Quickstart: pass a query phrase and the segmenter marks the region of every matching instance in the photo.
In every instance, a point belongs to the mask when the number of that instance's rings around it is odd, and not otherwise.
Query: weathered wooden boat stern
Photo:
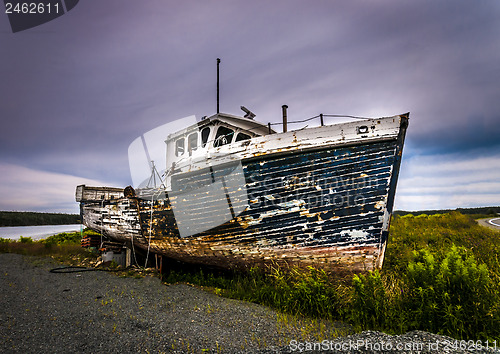
[[[83,185],[79,185],[76,189],[76,201],[80,202],[80,213],[83,224],[89,228],[105,236],[118,241],[129,243],[133,241],[140,242],[145,242],[142,236],[138,216],[138,210],[136,204],[124,196],[124,188],[102,187],[91,187]]]
[[[331,270],[363,271],[382,267],[408,120],[408,114],[382,120],[372,120],[362,125],[351,123],[342,128],[337,138],[315,144],[308,143],[308,137],[299,131],[267,136],[268,139],[252,139],[251,143],[241,144],[238,159],[180,173],[172,177],[172,190],[150,189],[135,190],[129,187],[113,198],[101,195],[90,197],[89,187],[81,186],[81,211],[85,225],[116,239],[122,240],[181,261],[206,264],[227,268],[243,268],[274,263],[303,266],[311,265]],[[264,145],[272,137],[281,141],[279,148],[270,148]],[[355,133],[344,133],[344,129],[352,129]]]

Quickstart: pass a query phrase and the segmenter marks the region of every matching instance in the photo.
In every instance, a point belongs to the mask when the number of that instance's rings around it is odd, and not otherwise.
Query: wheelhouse
[[[252,119],[223,113],[219,113],[210,117],[205,117],[199,122],[178,132],[169,135],[165,142],[167,146],[166,166],[176,165],[190,159],[203,158],[211,151],[219,151],[223,146],[246,141],[259,136],[276,133],[266,125]]]

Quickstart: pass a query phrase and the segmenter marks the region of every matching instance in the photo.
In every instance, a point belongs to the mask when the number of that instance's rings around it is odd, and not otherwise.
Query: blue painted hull
[[[230,221],[212,229],[184,238],[180,237],[172,207],[183,194],[175,195],[168,200],[151,201],[146,197],[139,201],[143,235],[148,238],[150,232],[155,251],[179,259],[228,267],[253,265],[263,262],[266,257],[291,263],[300,263],[301,258],[307,258],[312,263],[325,263],[330,266],[336,264],[350,268],[371,269],[375,268],[387,238],[389,212],[386,206],[395,196],[389,193],[395,164],[397,147],[396,140],[377,143],[268,157],[242,162],[248,195],[249,207]],[[223,208],[220,215],[214,215],[214,209],[207,208],[208,198],[212,198],[201,191],[197,197],[189,200],[192,222],[202,223],[207,219],[223,219],[226,212]],[[174,180],[183,192],[193,191],[212,180],[212,172],[206,170]],[[231,174],[220,168],[215,180]],[[348,261],[349,253],[361,255],[344,264],[341,259]],[[268,257],[266,250],[274,252],[278,257]],[[220,254],[211,251],[221,249]],[[150,220],[154,220],[152,229]],[[328,253],[336,255],[328,257]]]
[[[101,217],[88,218],[87,225],[113,238],[131,242],[140,247],[181,261],[201,263],[227,268],[241,268],[278,263],[303,266],[311,265],[334,270],[371,270],[382,266],[408,118],[402,115],[398,134],[391,137],[359,143],[339,144],[255,155],[241,160],[238,164],[230,163],[186,173],[178,173],[172,177],[172,192],[158,197],[155,190],[143,191],[138,196],[133,189],[125,190],[125,199],[100,201]],[[98,202],[82,202],[82,216],[89,215],[99,207]],[[98,224],[104,220],[109,220],[118,208],[123,214],[104,227]],[[239,168],[241,173],[233,173]]]

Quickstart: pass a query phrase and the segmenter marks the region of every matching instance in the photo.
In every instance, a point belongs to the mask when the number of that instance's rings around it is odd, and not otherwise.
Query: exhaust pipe
[[[287,105],[283,105],[282,107],[283,123],[283,132],[287,132],[287,110],[288,106]]]

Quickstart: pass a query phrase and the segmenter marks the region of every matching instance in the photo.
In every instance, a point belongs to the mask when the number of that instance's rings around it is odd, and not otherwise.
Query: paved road
[[[498,230],[500,231],[500,218],[498,217],[493,218],[481,219],[477,220],[480,225],[483,226]]]

